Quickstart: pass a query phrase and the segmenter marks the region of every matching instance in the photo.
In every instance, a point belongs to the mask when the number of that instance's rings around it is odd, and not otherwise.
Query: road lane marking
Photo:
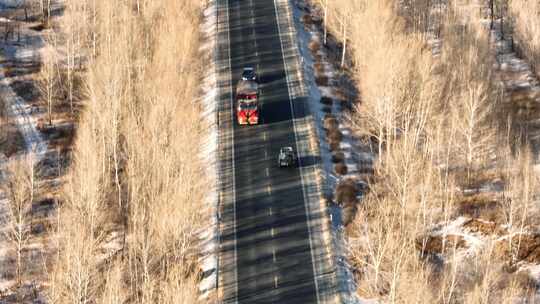
[[[268,178],[270,174],[269,173],[269,168],[265,168],[265,173]]]
[[[268,159],[268,154],[267,150],[264,151],[265,157],[265,159]]]
[[[274,276],[274,284],[275,288],[278,288],[278,277],[276,276]]]
[[[270,206],[269,208],[269,215],[272,216],[273,214],[272,208]]]
[[[263,132],[263,138],[266,142],[267,138],[267,132],[265,132],[267,131]]]
[[[272,252],[273,256],[273,262],[276,263],[276,252],[274,247]]]
[[[254,8],[253,10],[254,5],[252,0],[250,2],[250,8],[251,6],[250,13],[250,20],[252,28],[253,41],[255,46],[255,58],[258,58],[257,41],[257,37],[255,29],[256,29],[255,23]]]
[[[316,292],[316,303],[320,303],[320,299],[318,283],[317,278],[317,270],[315,264],[315,260],[313,251],[314,247],[313,246],[312,233],[310,225],[309,209],[308,204],[308,198],[306,192],[301,161],[301,157],[298,157],[298,162],[299,166],[302,189],[304,200],[304,204],[306,215],[306,223],[308,230],[309,241],[313,272],[313,278],[315,286]],[[280,43],[282,54],[283,65],[285,72],[286,81],[287,85],[289,102],[291,111],[291,118],[293,126],[296,149],[298,156],[300,156],[298,146],[297,127],[296,127],[294,110],[291,95],[292,90],[290,82],[284,50],[282,36],[281,26],[280,26],[277,0],[274,0],[275,13]],[[289,5],[289,1],[285,4]]]
[[[269,195],[273,194],[272,193],[272,187],[269,185],[268,185],[266,190]]]
[[[274,237],[275,235],[275,231],[273,227],[271,229],[271,236]]]

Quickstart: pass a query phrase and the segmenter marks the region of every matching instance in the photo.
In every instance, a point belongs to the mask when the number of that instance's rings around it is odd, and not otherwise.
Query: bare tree
[[[58,60],[55,52],[56,39],[55,34],[51,34],[48,38],[48,43],[44,51],[43,66],[40,76],[39,87],[43,99],[47,106],[47,117],[49,126],[52,126],[53,122],[53,106],[56,101],[60,77],[59,72]]]
[[[467,92],[455,101],[454,106],[454,117],[458,126],[458,139],[465,144],[461,145],[457,149],[462,151],[466,163],[468,183],[470,182],[472,171],[476,169],[476,164],[484,161],[483,157],[495,139],[495,132],[489,125],[493,118],[494,106],[494,100],[490,99],[488,88],[485,84],[477,83],[471,83],[467,85]]]
[[[45,26],[49,26],[51,14],[51,7],[52,1],[50,0],[39,0],[40,4],[40,10],[42,17],[42,21]]]
[[[8,206],[8,229],[7,236],[15,248],[16,256],[16,277],[17,285],[21,288],[22,281],[22,277],[24,273],[23,264],[23,250],[29,238],[31,227],[32,205],[34,198],[35,187],[34,172],[34,165],[31,155],[27,159],[15,160],[9,166],[7,180],[4,187],[7,194]]]

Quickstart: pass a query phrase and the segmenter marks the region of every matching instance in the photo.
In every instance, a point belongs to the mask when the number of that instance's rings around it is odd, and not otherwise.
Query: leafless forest
[[[540,262],[538,236],[538,174],[535,169],[539,151],[534,143],[537,127],[530,124],[525,127],[522,118],[534,116],[540,96],[533,86],[522,86],[517,90],[508,85],[512,72],[504,69],[508,65],[497,46],[507,40],[512,44],[512,52],[528,63],[531,72],[538,71],[540,11],[536,1],[446,1],[412,0],[399,2],[389,1],[314,1],[318,6],[324,29],[345,47],[350,63],[343,71],[356,80],[360,93],[350,119],[356,127],[356,133],[377,157],[372,174],[364,174],[370,188],[360,202],[355,221],[347,227],[349,256],[358,284],[357,293],[363,298],[383,299],[392,303],[513,303],[519,297],[526,303],[534,303],[538,277],[535,269]]]
[[[346,228],[347,254],[361,298],[393,303],[517,303],[537,303],[540,278],[539,134],[540,70],[540,2],[527,0],[402,0],[307,0],[316,7],[323,33],[338,43],[335,66],[353,80],[358,92],[348,116],[355,135],[377,160],[360,176],[368,186],[354,208],[355,217]],[[19,21],[25,19],[49,30],[39,68],[33,66],[37,109],[42,106],[45,114],[38,120],[38,130],[53,140],[48,141],[58,155],[53,166],[25,157],[10,159],[20,151],[23,139],[9,115],[4,100],[0,100],[0,162],[5,163],[2,188],[8,217],[2,230],[10,247],[9,279],[16,283],[8,290],[0,289],[0,304],[9,292],[9,303],[32,301],[40,298],[49,303],[200,303],[198,285],[200,279],[199,232],[210,225],[211,212],[203,203],[208,195],[209,180],[200,153],[208,127],[201,117],[200,85],[205,65],[200,53],[202,12],[207,2],[192,0],[64,0],[60,16],[51,20],[53,1],[26,2],[19,9]],[[35,240],[36,223],[47,222],[39,242],[48,243],[31,267],[25,265]],[[45,202],[54,202],[54,212],[46,212],[47,221],[34,213]],[[17,41],[17,26],[4,24],[5,40]],[[30,282],[40,286],[33,299],[20,288]],[[8,73],[16,69],[3,57]],[[44,167],[52,167],[57,173],[44,173]]]
[[[73,154],[73,163],[69,172],[58,217],[58,255],[50,274],[49,303],[93,302],[98,303],[193,303],[197,301],[196,231],[206,224],[205,210],[201,206],[205,193],[205,179],[198,153],[204,126],[201,120],[197,100],[201,63],[198,59],[198,27],[202,2],[198,1],[66,1],[65,19],[70,26],[65,28],[68,48],[82,53],[86,60],[85,83],[86,102],[79,124]]]
[[[39,73],[35,78],[46,114],[39,126],[53,130],[60,124],[57,104],[61,101],[68,117],[76,124],[75,138],[68,152],[70,164],[59,180],[60,189],[55,190],[56,211],[48,232],[50,250],[38,260],[40,276],[22,275],[16,266],[17,279],[42,280],[39,285],[44,287],[41,299],[51,303],[198,303],[198,232],[208,225],[209,216],[204,204],[208,180],[204,173],[200,151],[206,127],[200,113],[200,84],[202,64],[199,52],[200,42],[199,29],[204,3],[200,1],[148,1],[68,0],[62,2],[44,1],[36,11],[43,13],[37,22],[40,30],[47,29],[45,49]],[[23,160],[11,166],[6,191],[14,217],[10,238],[20,254],[31,232],[25,223],[36,200],[33,196],[33,163]],[[3,118],[1,141],[7,141],[11,127],[8,120]],[[55,2],[60,7],[58,16],[50,19]],[[33,299],[24,296],[24,302],[37,300],[37,293]],[[19,254],[13,263],[22,264]],[[14,301],[23,301],[23,295]]]

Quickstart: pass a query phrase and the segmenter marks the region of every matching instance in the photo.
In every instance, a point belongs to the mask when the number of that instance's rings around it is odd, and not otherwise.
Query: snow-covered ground
[[[0,0],[0,9],[7,8],[13,8],[18,7],[25,3],[27,1],[25,0]]]
[[[201,256],[199,260],[204,276],[200,283],[199,288],[201,292],[201,298],[207,298],[217,287],[218,274],[219,240],[219,225],[217,216],[218,208],[218,190],[216,186],[217,174],[217,148],[218,144],[217,115],[217,106],[216,102],[218,93],[217,76],[215,65],[215,48],[217,41],[217,31],[216,27],[217,17],[217,13],[215,1],[209,1],[208,5],[203,13],[204,19],[200,26],[201,33],[203,34],[205,43],[202,44],[200,51],[203,55],[208,57],[208,71],[213,71],[212,73],[208,73],[203,80],[202,91],[204,93],[200,100],[201,100],[204,111],[200,114],[205,120],[208,126],[208,134],[205,140],[202,156],[204,158],[203,163],[211,165],[206,167],[208,176],[213,180],[212,185],[212,190],[207,192],[210,194],[207,198],[208,207],[212,216],[207,230],[201,231],[199,236]]]

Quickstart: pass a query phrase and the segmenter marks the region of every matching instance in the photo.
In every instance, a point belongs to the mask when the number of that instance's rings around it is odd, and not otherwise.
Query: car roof
[[[289,146],[285,147],[281,147],[281,151],[285,152],[289,151],[293,151],[293,148]]]
[[[252,67],[244,67],[244,71],[254,71],[254,68]]]

